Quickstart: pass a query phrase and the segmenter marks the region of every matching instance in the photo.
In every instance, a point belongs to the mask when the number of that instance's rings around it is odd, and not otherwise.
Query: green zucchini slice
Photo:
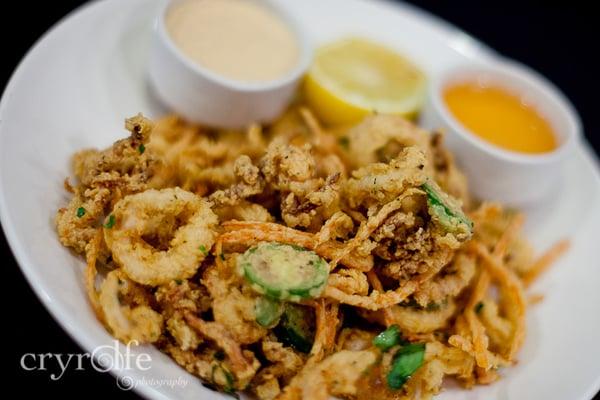
[[[295,246],[278,243],[262,243],[249,249],[237,259],[240,272],[257,292],[273,299],[299,302],[303,299],[318,297],[326,285],[329,273],[328,263],[314,252]]]

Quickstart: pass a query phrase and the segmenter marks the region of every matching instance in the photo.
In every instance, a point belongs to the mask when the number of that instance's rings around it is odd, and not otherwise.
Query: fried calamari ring
[[[203,320],[190,312],[185,312],[184,316],[187,323],[202,336],[212,341],[225,352],[228,359],[231,370],[236,379],[234,385],[236,389],[241,389],[245,388],[256,373],[260,366],[260,364],[254,356],[252,352],[242,350],[241,345],[234,340],[226,328],[218,322],[208,322]]]
[[[99,301],[103,314],[105,323],[112,332],[112,335],[125,343],[132,341],[136,341],[139,343],[151,343],[156,341],[160,336],[162,330],[163,318],[160,314],[150,308],[149,306],[142,304],[135,306],[126,305],[122,304],[123,299],[130,297],[134,299],[133,303],[140,303],[140,297],[139,288],[132,282],[128,280],[121,270],[113,270],[107,274],[106,278],[100,287]]]
[[[312,361],[312,359],[307,362],[301,372],[293,378],[289,385],[285,387],[284,392],[276,399],[281,400],[328,400],[331,395],[343,398],[354,398],[359,389],[360,378],[364,375],[367,370],[377,362],[377,352],[370,350],[355,351],[347,350],[341,350],[329,356],[322,360]]]
[[[105,240],[115,261],[119,264],[130,279],[142,284],[156,286],[177,279],[187,279],[194,274],[214,243],[216,233],[214,229],[218,222],[218,218],[211,209],[208,203],[196,195],[178,188],[150,190],[123,198],[115,206],[104,229]]]

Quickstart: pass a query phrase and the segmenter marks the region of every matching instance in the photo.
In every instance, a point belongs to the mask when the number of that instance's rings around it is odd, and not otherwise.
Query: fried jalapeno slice
[[[314,310],[310,307],[299,305],[292,303],[286,303],[284,311],[279,324],[275,330],[276,335],[280,341],[286,345],[290,346],[299,351],[307,354],[310,352],[313,345],[315,334],[315,319]]]
[[[459,203],[447,194],[443,192],[441,188],[433,181],[429,180],[421,186],[427,196],[427,202],[429,213],[434,221],[440,225],[447,232],[460,236],[470,237],[473,230],[473,223],[463,212]]]
[[[245,277],[255,291],[273,299],[298,302],[304,299],[318,297],[326,285],[329,273],[328,263],[312,251],[296,246],[272,242],[274,243],[262,243],[249,249],[238,258],[238,266],[240,274]]]

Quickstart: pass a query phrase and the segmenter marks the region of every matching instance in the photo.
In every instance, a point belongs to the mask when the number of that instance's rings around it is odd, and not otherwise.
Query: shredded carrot
[[[374,270],[367,271],[367,278],[372,287],[376,290],[380,292],[384,292],[383,286],[379,278]],[[390,308],[384,308],[382,311],[386,328],[393,324],[394,319]]]
[[[545,296],[542,294],[536,293],[538,294],[533,294],[528,297],[528,301],[527,299],[529,305],[534,305],[539,303],[543,301]]]
[[[555,244],[536,261],[533,264],[521,278],[526,287],[530,285],[570,248],[570,240],[564,239]]]
[[[484,246],[479,243],[474,243],[474,247],[479,255],[483,258],[487,270],[503,289],[508,298],[511,302],[513,315],[511,316],[514,324],[514,331],[507,355],[508,360],[513,359],[517,351],[523,343],[525,334],[525,313],[526,303],[522,283],[512,270],[507,268],[494,257],[489,252]]]

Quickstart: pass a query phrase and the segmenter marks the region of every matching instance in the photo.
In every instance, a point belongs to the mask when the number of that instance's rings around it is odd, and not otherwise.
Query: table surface
[[[596,50],[600,29],[590,2],[561,2],[561,6],[532,1],[481,1],[455,0],[449,3],[437,0],[409,1],[451,22],[489,45],[504,55],[528,64],[546,76],[565,92],[581,115],[586,136],[598,154],[600,147],[600,140],[596,134],[600,129],[600,121],[594,116],[598,105],[595,98],[600,91],[598,75],[600,63],[592,52]],[[26,398],[41,392],[50,397],[72,398],[87,394],[114,398],[137,399],[135,393],[119,390],[112,375],[95,371],[88,362],[84,362],[83,370],[69,368],[61,378],[55,381],[50,379],[51,370],[25,371],[20,365],[21,358],[28,353],[76,354],[83,352],[50,316],[27,284],[8,247],[4,236],[0,233],[0,253],[4,262],[3,268],[7,273],[5,282],[10,282],[2,290],[5,318],[4,329],[7,336],[8,354],[4,359],[8,360],[10,373],[8,382]],[[0,24],[2,36],[9,39],[4,41],[1,83],[6,84],[12,71],[27,50],[42,33],[63,16],[83,2],[75,0],[62,0],[58,2],[36,2],[35,7],[29,2],[11,2],[11,18],[16,24]],[[600,393],[593,399],[600,400]]]

